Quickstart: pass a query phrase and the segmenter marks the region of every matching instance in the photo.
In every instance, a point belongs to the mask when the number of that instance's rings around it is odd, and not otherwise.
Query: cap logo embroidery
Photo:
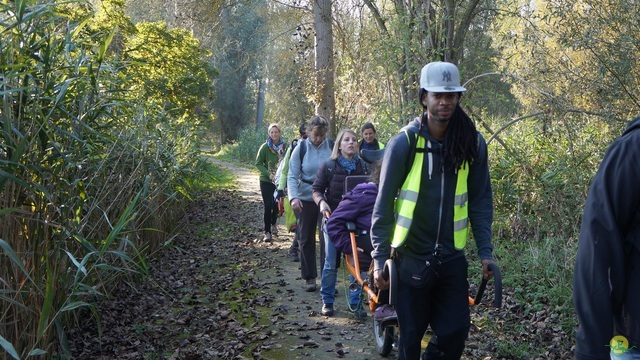
[[[442,76],[443,74],[443,81],[449,82],[453,81],[451,79],[451,72],[447,71],[443,71]]]

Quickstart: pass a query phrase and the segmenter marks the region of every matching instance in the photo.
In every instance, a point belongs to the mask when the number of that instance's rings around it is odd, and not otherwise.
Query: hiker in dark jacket
[[[356,237],[357,256],[360,269],[364,273],[368,272],[372,262],[371,253],[373,249],[369,234],[371,226],[371,217],[378,191],[378,185],[381,161],[375,161],[372,167],[370,181],[356,185],[353,189],[343,196],[342,200],[329,218],[326,225],[329,237],[338,251],[345,254],[352,254],[351,236],[347,228],[347,223],[351,222],[355,224],[357,233],[360,235]],[[395,311],[387,304],[382,304],[376,308],[375,317],[380,318],[387,318],[395,315]],[[352,283],[357,285],[355,295],[360,297],[361,287],[353,278]],[[379,158],[381,160],[382,150],[377,150]]]
[[[576,338],[575,358],[579,360],[596,359],[640,359],[640,187],[640,117],[636,117],[624,132],[607,150],[592,183],[583,214],[574,274],[574,304],[579,323]]]
[[[374,125],[370,122],[366,122],[366,123],[362,125],[361,130],[362,139],[359,143],[360,151],[365,150],[378,150],[384,148],[384,143],[380,142],[376,137],[376,130]]]
[[[420,79],[420,102],[425,112],[387,142],[383,161],[379,189],[372,217],[372,236],[374,268],[374,281],[379,289],[388,289],[388,282],[381,276],[385,261],[391,257],[391,247],[398,272],[397,301],[396,308],[399,326],[399,359],[417,360],[421,355],[421,341],[429,325],[437,337],[437,345],[432,337],[422,359],[460,359],[470,327],[470,312],[468,302],[468,265],[464,251],[470,222],[485,278],[493,277],[487,266],[492,263],[491,227],[493,216],[492,196],[486,143],[459,104],[461,95],[466,89],[460,85],[459,71],[453,63],[433,62],[422,68]]]
[[[357,185],[349,192],[344,196],[342,201],[332,213],[327,224],[327,231],[336,249],[342,253],[347,254],[352,254],[351,238],[346,226],[346,222],[353,222],[358,230],[364,230],[368,233],[371,226],[371,216],[378,191],[378,187],[376,183],[372,182],[365,182]],[[373,249],[370,240],[370,236],[357,238],[357,246],[364,250],[358,254],[360,266],[363,270],[368,270],[369,266],[372,261],[370,253]]]
[[[331,158],[323,163],[318,170],[312,187],[314,201],[319,207],[322,215],[330,214],[339,204],[343,195],[345,178],[350,175],[365,175],[367,167],[358,155],[357,135],[354,131],[347,129],[339,131],[332,153]],[[340,257],[330,239],[323,237],[325,248],[325,258],[322,262],[321,295],[323,300],[322,315],[332,317],[334,310],[335,287],[337,279],[337,268]],[[366,313],[359,301],[359,297],[355,297],[349,308],[357,317],[365,317]]]

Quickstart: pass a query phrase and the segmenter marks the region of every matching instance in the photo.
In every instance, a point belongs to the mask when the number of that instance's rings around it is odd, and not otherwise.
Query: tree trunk
[[[264,114],[265,90],[266,92],[266,81],[262,79],[258,79],[258,86],[257,111],[257,123],[258,129],[261,129],[263,124]]]
[[[400,57],[399,62],[394,65],[397,79],[399,96],[400,96],[399,103],[402,110],[405,105],[409,97],[406,73],[407,68],[406,63],[406,56],[403,55],[406,53],[406,46],[402,46],[403,51]],[[372,0],[364,0],[365,5],[369,8],[380,30],[388,39],[393,39],[378,8]],[[392,103],[391,96],[388,102]],[[404,120],[400,119],[399,121],[401,124]],[[389,96],[391,95],[391,91],[389,91]],[[399,4],[395,5],[399,7]],[[401,110],[403,114],[405,112]]]
[[[336,134],[335,115],[334,74],[333,40],[332,17],[331,0],[315,0],[313,11],[314,13],[314,22],[316,31],[315,44],[316,93],[316,113],[325,117],[329,122],[329,136],[332,137]]]

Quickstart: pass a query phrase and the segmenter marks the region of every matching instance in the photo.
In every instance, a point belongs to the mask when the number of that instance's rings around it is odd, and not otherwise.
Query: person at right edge
[[[452,63],[432,62],[422,68],[420,76],[419,101],[425,111],[392,138],[385,147],[378,193],[372,216],[371,232],[374,264],[374,282],[379,289],[387,289],[390,283],[381,276],[386,259],[393,258],[398,272],[396,303],[399,331],[398,359],[420,359],[422,338],[429,325],[434,333],[421,359],[461,359],[470,326],[469,293],[467,275],[468,265],[464,251],[470,223],[481,261],[484,279],[493,277],[487,266],[494,261],[492,254],[491,229],[493,218],[492,192],[488,167],[487,144],[459,103],[462,94],[466,89],[461,86],[458,68]]]
[[[636,117],[622,134],[607,150],[592,183],[584,208],[574,271],[573,299],[579,325],[576,335],[575,358],[579,360],[596,359],[640,359],[640,191],[638,185],[640,181],[640,117]]]

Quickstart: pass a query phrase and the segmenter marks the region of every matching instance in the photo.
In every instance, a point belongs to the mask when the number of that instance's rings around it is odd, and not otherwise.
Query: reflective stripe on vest
[[[402,186],[396,202],[396,221],[391,246],[397,248],[403,244],[406,239],[411,226],[420,188],[422,171],[424,159],[424,152],[420,152],[416,151],[413,165]],[[454,212],[453,224],[454,238],[454,245],[456,249],[462,250],[466,244],[468,236],[468,201],[467,180],[469,172],[469,167],[467,162],[465,161],[457,172],[457,179],[453,206]],[[416,147],[421,149],[425,149],[425,141],[424,137],[415,135],[418,137]],[[409,133],[405,132],[408,138]]]

